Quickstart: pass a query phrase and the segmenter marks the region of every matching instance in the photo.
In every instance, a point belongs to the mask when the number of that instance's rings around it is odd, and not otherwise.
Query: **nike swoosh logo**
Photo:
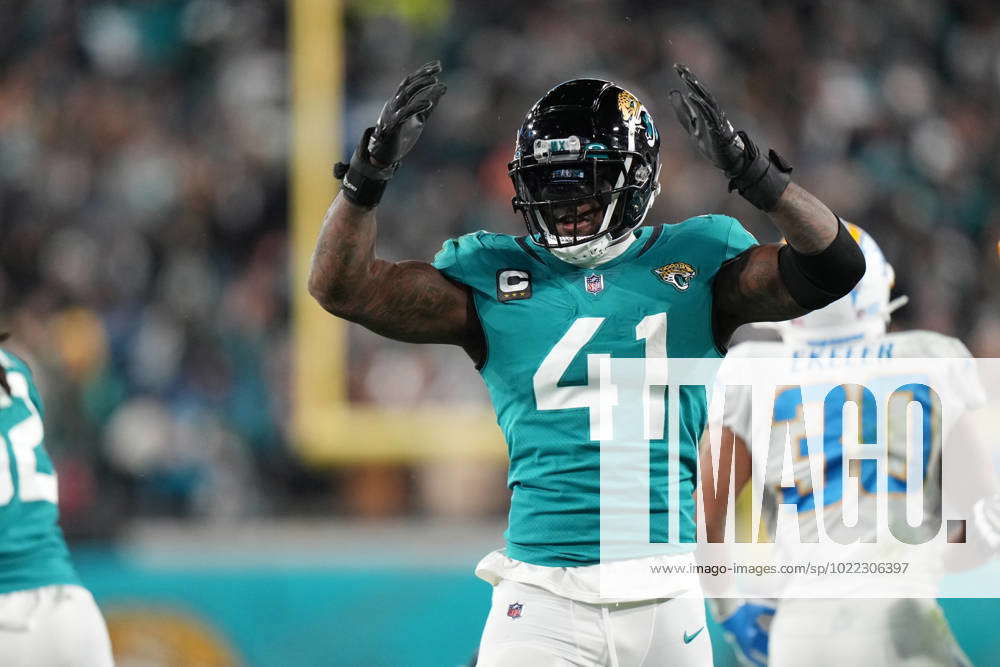
[[[704,626],[700,627],[694,634],[688,635],[686,631],[684,633],[683,640],[685,644],[689,644],[691,642],[704,630]]]

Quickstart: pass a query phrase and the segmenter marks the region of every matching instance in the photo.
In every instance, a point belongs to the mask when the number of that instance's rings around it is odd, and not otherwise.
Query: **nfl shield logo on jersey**
[[[516,619],[521,617],[522,612],[523,604],[518,602],[516,602],[509,605],[507,615],[512,619]]]
[[[604,290],[604,282],[603,275],[597,274],[592,274],[585,277],[585,287],[588,292],[595,295],[598,294]]]

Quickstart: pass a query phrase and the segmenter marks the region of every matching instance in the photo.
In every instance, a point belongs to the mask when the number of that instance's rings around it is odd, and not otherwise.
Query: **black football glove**
[[[402,81],[393,97],[386,102],[374,127],[367,128],[349,163],[338,163],[334,168],[335,177],[343,180],[343,194],[351,202],[371,209],[378,204],[387,184],[397,169],[401,160],[414,146],[435,106],[447,88],[436,77],[441,71],[440,61],[432,61],[413,72]]]
[[[772,149],[765,157],[744,131],[736,131],[712,95],[697,79],[687,66],[675,63],[674,68],[687,90],[686,94],[676,90],[670,91],[670,99],[678,119],[683,127],[695,140],[701,153],[729,177],[729,191],[738,190],[742,196],[755,206],[765,211],[773,210],[789,182],[792,167]]]

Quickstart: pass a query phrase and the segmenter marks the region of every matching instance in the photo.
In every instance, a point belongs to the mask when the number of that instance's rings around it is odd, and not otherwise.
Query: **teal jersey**
[[[24,362],[9,352],[0,350],[0,361],[6,371],[10,394],[0,389],[0,501],[0,594],[51,585],[80,583],[72,564],[58,520],[56,475],[51,461],[44,447],[43,407],[30,370]]]
[[[479,231],[446,242],[433,264],[451,279],[470,287],[486,340],[487,354],[480,368],[508,446],[510,462],[508,482],[512,495],[506,542],[508,557],[543,566],[580,566],[600,562],[600,440],[592,430],[592,411],[587,405],[593,357],[632,358],[670,357],[687,358],[719,357],[712,332],[712,281],[720,265],[756,242],[735,218],[707,214],[672,225],[639,228],[635,242],[621,255],[591,270],[565,263],[526,238]],[[705,392],[680,388],[680,508],[668,508],[668,456],[665,437],[650,439],[650,543],[666,543],[669,511],[679,511],[680,544],[663,545],[663,554],[693,549],[695,531],[693,493],[695,484],[697,444],[706,419]],[[661,402],[665,422],[667,405]]]

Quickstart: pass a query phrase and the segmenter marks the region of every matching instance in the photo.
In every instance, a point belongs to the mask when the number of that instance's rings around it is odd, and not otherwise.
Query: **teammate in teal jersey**
[[[744,131],[736,132],[716,102],[685,66],[676,66],[684,89],[670,94],[677,117],[705,156],[728,175],[729,186],[770,216],[789,244],[758,245],[736,220],[721,215],[699,216],[674,225],[639,227],[659,190],[659,135],[650,113],[634,95],[607,80],[578,79],[555,86],[532,107],[519,130],[509,171],[515,188],[514,208],[523,214],[529,233],[521,237],[480,232],[447,242],[433,262],[389,262],[375,257],[375,208],[402,158],[411,150],[444,91],[438,63],[429,63],[406,78],[364,135],[350,162],[334,168],[344,187],[328,211],[315,252],[308,289],[327,311],[399,341],[461,345],[474,361],[487,386],[509,448],[512,497],[506,549],[485,556],[476,573],[494,585],[493,602],[480,645],[479,665],[571,665],[712,664],[700,591],[675,590],[668,595],[646,590],[609,597],[601,592],[601,358],[719,357],[736,327],[746,322],[790,319],[846,295],[864,271],[863,256],[837,217],[820,201],[789,180],[790,167],[775,153],[762,154]],[[681,394],[679,506],[670,508],[662,432],[667,401],[649,394],[650,541],[660,548],[633,560],[637,564],[691,563],[691,543],[665,543],[667,521],[678,515],[681,539],[694,533],[690,496],[695,484],[696,442],[705,422],[704,397]]]
[[[113,664],[110,642],[104,621],[91,595],[81,584],[71,562],[58,520],[56,474],[44,447],[43,408],[30,369],[23,361],[8,351],[0,349],[0,552],[0,665],[15,667],[79,666],[84,667],[105,667]]]

